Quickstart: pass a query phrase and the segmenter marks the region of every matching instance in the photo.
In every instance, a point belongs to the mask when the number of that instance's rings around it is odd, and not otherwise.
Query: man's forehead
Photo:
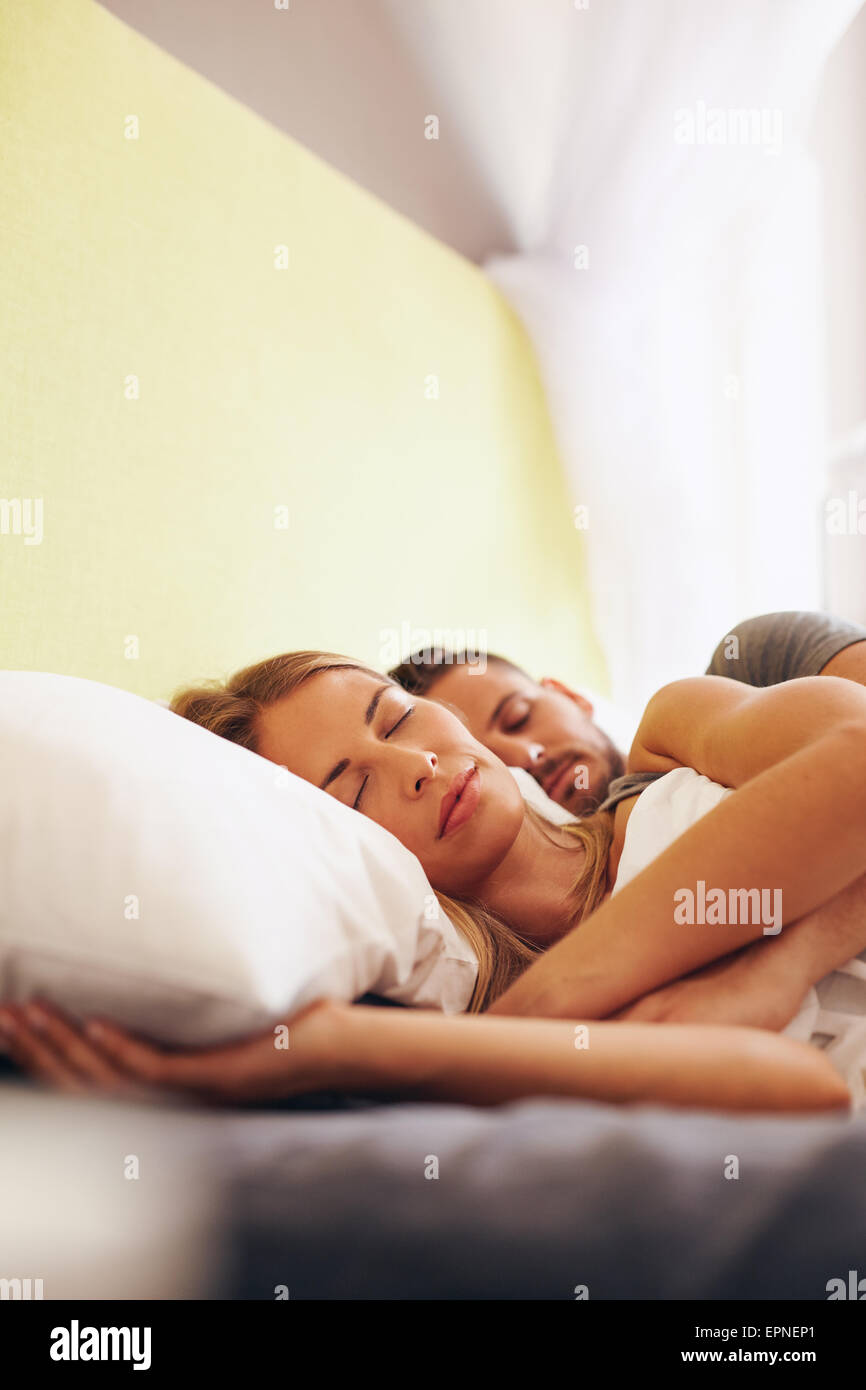
[[[461,709],[472,724],[487,727],[501,701],[512,692],[525,692],[534,688],[535,683],[526,675],[502,662],[489,661],[483,671],[479,666],[456,663],[446,669],[445,673],[436,680],[429,693],[430,698],[444,701]]]

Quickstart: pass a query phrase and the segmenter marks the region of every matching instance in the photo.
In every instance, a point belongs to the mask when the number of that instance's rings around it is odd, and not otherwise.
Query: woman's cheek
[[[383,811],[380,815],[373,811],[372,818],[397,838],[403,846],[417,856],[422,862],[426,848],[423,839],[403,817],[398,817]]]

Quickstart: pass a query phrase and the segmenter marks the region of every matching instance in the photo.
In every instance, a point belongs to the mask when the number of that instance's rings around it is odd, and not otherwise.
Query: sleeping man
[[[612,783],[623,777],[628,749],[620,750],[595,721],[592,701],[550,676],[537,681],[507,659],[488,654],[484,669],[467,661],[464,653],[437,650],[414,654],[388,674],[410,692],[443,701],[458,713],[474,736],[511,767],[522,768],[532,776],[547,796],[575,817],[586,814],[609,801]],[[705,674],[727,677],[753,686],[766,687],[796,678],[821,674],[844,677],[866,685],[866,629],[824,614],[792,611],[764,615],[741,622],[719,642]],[[622,795],[628,788],[621,782],[613,791]]]

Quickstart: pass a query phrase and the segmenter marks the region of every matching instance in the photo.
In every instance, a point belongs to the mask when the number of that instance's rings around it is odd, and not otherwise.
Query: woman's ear
[[[545,677],[538,683],[543,687],[555,690],[569,698],[575,703],[589,716],[593,715],[594,707],[591,701],[555,678]]]

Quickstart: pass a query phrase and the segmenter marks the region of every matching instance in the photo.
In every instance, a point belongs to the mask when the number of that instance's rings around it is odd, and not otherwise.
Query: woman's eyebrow
[[[390,688],[390,683],[386,683],[377,688],[367,708],[365,715],[365,725],[369,726],[373,719],[380,700],[383,693]]]
[[[375,715],[380,700],[383,693],[392,687],[390,683],[386,683],[377,688],[365,712],[365,725],[369,726]],[[333,767],[324,780],[319,785],[323,791],[350,766],[350,759],[343,759]]]
[[[336,765],[331,770],[323,781],[319,784],[320,789],[324,790],[350,766],[350,759],[343,759]]]

